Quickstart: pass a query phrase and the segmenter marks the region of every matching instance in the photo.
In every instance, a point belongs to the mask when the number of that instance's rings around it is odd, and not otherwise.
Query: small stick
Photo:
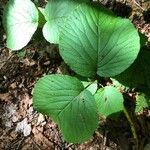
[[[19,150],[22,144],[25,139],[24,136],[21,140],[20,142],[19,140],[19,143],[16,149],[17,150]]]
[[[144,11],[146,10],[135,0],[132,1],[138,6],[138,7]]]

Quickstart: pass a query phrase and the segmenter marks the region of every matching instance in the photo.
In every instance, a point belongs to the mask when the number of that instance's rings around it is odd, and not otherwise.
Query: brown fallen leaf
[[[39,146],[42,145],[42,149],[47,149],[48,148],[53,149],[54,147],[54,143],[53,143],[46,138],[36,127],[33,127],[32,132],[34,134],[34,138],[33,139],[35,143]]]
[[[12,99],[12,95],[11,97],[10,93],[2,93],[4,94],[0,94],[0,101],[8,102],[9,101]]]

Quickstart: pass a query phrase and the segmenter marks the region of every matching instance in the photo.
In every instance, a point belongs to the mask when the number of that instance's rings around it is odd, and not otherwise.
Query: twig
[[[24,136],[19,143],[16,149],[17,150],[19,150],[22,144],[25,139]]]
[[[133,0],[134,3],[141,9],[143,10],[141,11],[145,11],[145,9],[135,0]]]
[[[7,59],[6,61],[0,61],[0,63],[4,63],[3,62],[5,63],[1,66],[0,67],[1,70],[5,65],[14,55],[12,53]]]

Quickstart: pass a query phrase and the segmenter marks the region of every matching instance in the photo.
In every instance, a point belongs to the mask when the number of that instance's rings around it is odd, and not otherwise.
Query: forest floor
[[[22,50],[18,52],[12,52],[6,48],[6,37],[0,21],[0,150],[53,150],[53,149],[83,150],[150,150],[150,111],[147,111],[147,113],[135,116],[130,111],[130,114],[136,125],[137,132],[139,139],[138,145],[133,139],[129,124],[126,118],[122,115],[117,121],[107,120],[102,120],[101,124],[90,140],[82,144],[71,144],[64,141],[57,125],[49,118],[35,111],[32,105],[32,90],[36,81],[45,74],[60,73],[65,71],[65,65],[60,57],[56,46],[43,41],[36,43],[32,41]],[[118,1],[113,3],[108,0],[101,2],[107,7],[113,10],[117,15],[129,18],[134,24],[139,31],[147,36],[150,42],[150,0],[140,0]],[[0,0],[0,5],[1,13],[6,1]]]

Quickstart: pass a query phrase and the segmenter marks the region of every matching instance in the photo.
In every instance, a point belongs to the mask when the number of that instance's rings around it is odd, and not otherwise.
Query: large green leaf
[[[129,20],[116,17],[113,14],[101,7],[100,8],[96,7],[86,4],[81,4],[67,19],[66,23],[62,28],[60,36],[60,53],[63,58],[67,64],[69,64],[72,69],[79,74],[83,76],[90,77],[94,76],[97,74],[101,76],[108,77],[116,75],[120,73],[130,66],[136,58],[138,54],[140,47],[140,41],[138,33],[131,22]]]
[[[102,115],[107,116],[105,117],[111,116],[109,117],[113,116],[117,116],[122,110],[123,112],[123,97],[121,93],[114,87],[110,86],[106,86],[106,87],[99,89],[95,95],[95,98],[99,113]]]
[[[141,52],[140,52],[138,57],[134,63],[126,70],[120,74],[114,77],[117,80],[122,84],[128,87],[133,88],[137,88],[145,90],[148,89],[150,90],[150,68],[149,70],[150,64],[150,53],[148,49],[142,49]]]
[[[34,89],[33,96],[33,103],[35,108],[40,112],[46,114],[54,119],[58,124],[64,136],[65,140],[75,143],[82,142],[90,138],[92,135],[98,124],[98,114],[96,104],[94,98],[92,95],[88,90],[84,89],[83,85],[77,78],[66,76],[68,75],[47,75],[39,80],[36,84]]]
[[[85,2],[89,0],[49,0],[48,4],[46,5],[45,12],[45,17],[47,21],[44,26],[43,29],[43,34],[46,40],[50,42],[50,43],[54,43],[58,44],[59,42],[59,35],[61,26],[63,26],[66,18],[81,2]]]
[[[29,0],[23,0],[25,1],[19,0],[9,0],[5,8],[3,19],[3,24],[6,32],[7,38],[7,47],[13,50],[18,50],[22,48],[27,45],[35,31],[36,31],[38,24],[38,11],[35,6],[34,3]]]

